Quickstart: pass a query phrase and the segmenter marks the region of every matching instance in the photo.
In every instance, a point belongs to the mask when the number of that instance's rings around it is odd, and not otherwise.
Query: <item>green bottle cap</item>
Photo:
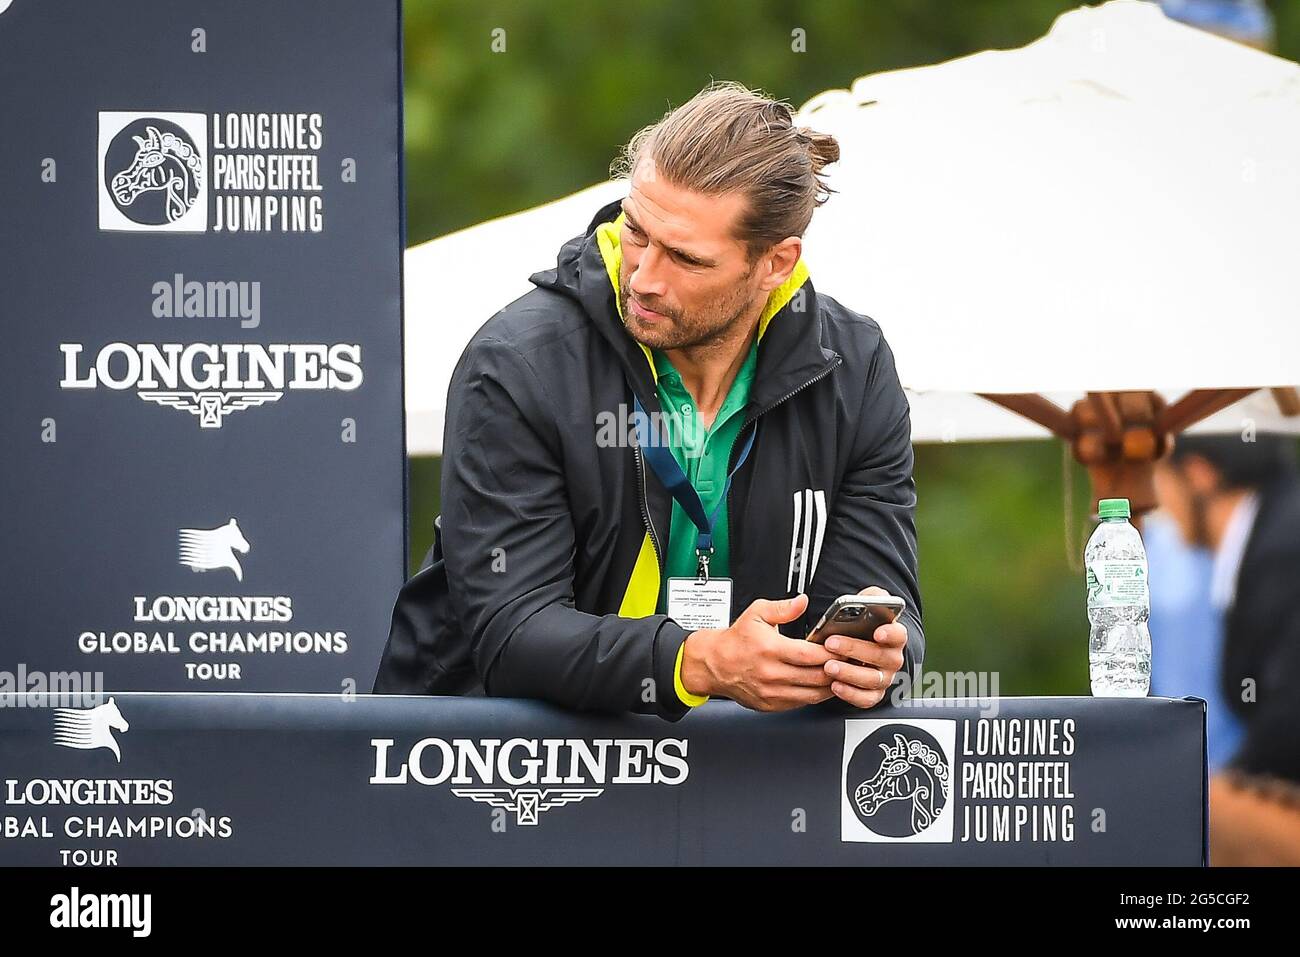
[[[1099,517],[1104,520],[1110,518],[1121,518],[1128,519],[1131,513],[1129,500],[1125,498],[1100,499],[1099,506]]]

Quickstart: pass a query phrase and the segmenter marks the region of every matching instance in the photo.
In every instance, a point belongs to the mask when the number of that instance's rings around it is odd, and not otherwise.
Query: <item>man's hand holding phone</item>
[[[904,662],[902,650],[907,640],[907,628],[897,621],[879,625],[869,637],[852,637],[838,632],[851,629],[828,621],[806,641],[784,637],[775,626],[798,619],[806,610],[808,598],[802,594],[786,600],[755,600],[728,629],[701,629],[688,636],[683,653],[681,673],[683,688],[696,695],[721,695],[758,711],[783,711],[824,701],[834,696],[863,709],[880,703]],[[883,589],[873,586],[860,591],[861,596],[888,596]]]
[[[810,642],[792,639],[781,634],[775,626],[798,619],[807,608],[808,597],[802,594],[786,600],[755,600],[727,629],[705,629],[692,632],[686,640],[682,656],[681,679],[686,691],[699,695],[720,695],[758,711],[783,711],[831,699],[832,678],[824,668],[835,656],[830,650]]]
[[[856,637],[837,633],[837,625],[831,622],[809,637],[821,638],[823,646],[834,655],[822,666],[831,681],[830,690],[837,697],[860,708],[872,708],[881,702],[904,663],[903,651],[908,637],[906,627],[896,620],[878,625],[869,637]],[[859,591],[860,596],[889,596],[885,590],[875,585]]]

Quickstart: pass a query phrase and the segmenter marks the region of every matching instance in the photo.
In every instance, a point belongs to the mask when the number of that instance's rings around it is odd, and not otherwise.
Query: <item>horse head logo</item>
[[[247,554],[251,547],[233,517],[226,524],[214,529],[180,529],[179,534],[179,562],[195,571],[203,571],[222,568],[230,569],[235,575],[237,580],[242,581],[242,568],[234,553]]]
[[[873,776],[858,785],[853,796],[854,805],[864,818],[873,817],[886,804],[898,801],[910,802],[912,834],[918,834],[933,824],[947,803],[950,769],[944,755],[924,741],[894,732],[892,745],[881,742],[879,746],[884,753],[879,768]]]
[[[87,709],[56,709],[54,717],[54,743],[58,746],[84,750],[104,748],[110,750],[120,763],[121,755],[118,743],[113,736],[113,731],[128,732],[129,726],[111,696],[106,704]]]
[[[147,125],[146,136],[131,136],[138,146],[130,166],[111,177],[110,191],[116,204],[124,210],[146,191],[164,191],[166,221],[172,223],[180,219],[194,204],[202,184],[202,159],[192,144],[181,135],[170,131],[162,132],[154,125]]]

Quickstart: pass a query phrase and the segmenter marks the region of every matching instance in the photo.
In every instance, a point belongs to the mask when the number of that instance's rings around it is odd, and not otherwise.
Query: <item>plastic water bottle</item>
[[[1088,541],[1085,551],[1088,615],[1091,625],[1089,644],[1089,663],[1092,694],[1096,696],[1146,696],[1149,691],[1151,660],[1151,641],[1147,624],[1150,608],[1147,559],[1140,535],[1130,521],[1129,499],[1102,499],[1099,505],[1100,523]]]

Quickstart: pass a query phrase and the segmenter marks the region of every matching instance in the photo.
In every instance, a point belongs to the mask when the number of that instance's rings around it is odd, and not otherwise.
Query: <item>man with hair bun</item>
[[[727,697],[755,710],[778,711],[826,702],[871,709],[896,685],[918,680],[924,652],[918,579],[909,407],[879,325],[815,290],[802,256],[802,238],[815,211],[830,195],[823,171],[840,157],[834,138],[794,124],[791,107],[735,83],[717,83],[632,137],[613,167],[628,186],[626,197],[597,211],[584,233],[561,246],[555,267],[530,277],[536,288],[503,309],[476,333],[456,367],[448,396],[438,540],[426,563],[446,579],[420,613],[397,615],[375,687],[379,693],[487,694],[545,699],[576,709],[654,713],[674,721],[711,697]],[[903,616],[864,639],[832,636],[824,645],[803,640],[826,608],[841,595],[878,592],[905,599]]]

